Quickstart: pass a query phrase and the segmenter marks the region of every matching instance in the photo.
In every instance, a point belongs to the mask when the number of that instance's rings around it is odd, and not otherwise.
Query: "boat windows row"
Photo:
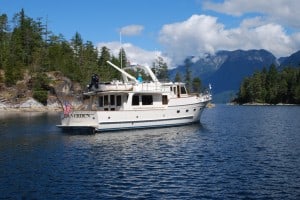
[[[161,96],[145,95],[135,94],[134,96],[133,94],[132,101],[132,106],[137,106],[142,105],[144,106],[149,105],[153,105],[154,99],[152,98],[157,97],[158,99],[161,99],[162,104],[163,105],[167,105],[168,103],[168,96],[166,95],[162,95],[161,98],[159,97]],[[161,100],[159,100],[157,100],[159,101]]]
[[[121,95],[106,95],[102,96],[99,96],[99,107],[102,107],[110,105],[113,106],[121,106],[121,99],[122,99]]]
[[[118,107],[122,105],[122,95],[102,95],[104,96],[99,96],[99,107],[113,106],[117,106]],[[141,105],[145,106],[149,105],[153,105],[154,101],[154,96],[152,95],[146,95],[138,94],[134,94],[132,97],[131,105],[133,106],[137,106]],[[167,95],[162,95],[161,97],[161,101],[163,105],[167,105],[168,103],[168,99]],[[127,101],[128,96],[123,96],[123,101]]]

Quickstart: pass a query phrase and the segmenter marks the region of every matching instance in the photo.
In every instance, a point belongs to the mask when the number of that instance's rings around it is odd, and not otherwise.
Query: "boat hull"
[[[62,123],[59,127],[65,130],[80,129],[93,129],[98,132],[108,131],[112,131],[130,129],[137,129],[148,128],[163,127],[184,125],[194,123],[199,123],[202,112],[208,102],[198,102],[193,104],[178,106],[171,106],[164,108],[153,108],[141,109],[122,111],[76,111],[72,112],[69,116],[64,116]]]

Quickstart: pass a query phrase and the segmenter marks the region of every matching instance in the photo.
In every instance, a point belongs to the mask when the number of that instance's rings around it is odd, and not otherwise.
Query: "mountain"
[[[214,92],[218,93],[230,90],[238,90],[240,85],[242,81],[245,77],[250,76],[257,70],[261,71],[264,67],[268,68],[272,64],[276,64],[277,62],[276,57],[268,51],[264,50],[250,50],[246,51],[240,50],[231,51],[222,52],[227,54],[227,58],[217,71],[210,76],[204,79],[204,83],[210,82],[214,87]]]
[[[216,71],[217,71],[227,58],[228,56],[225,54],[227,53],[219,52],[215,55],[213,55],[207,54],[201,57],[196,57],[192,56],[186,59],[190,64],[191,75],[192,73],[194,77],[201,77],[202,80],[210,76]],[[181,65],[176,68],[169,71],[169,74],[172,80],[175,76],[178,71],[181,74],[181,78],[184,79],[184,76],[186,72],[186,68],[185,65]]]
[[[192,62],[195,58],[193,57],[187,58],[191,60],[190,70],[194,77],[200,77],[204,84],[207,85],[211,83],[213,87],[214,99],[218,102],[228,102],[232,96],[236,94],[243,79],[248,76],[252,75],[256,70],[261,70],[265,67],[268,68],[272,64],[279,65],[279,64],[275,56],[271,53],[265,50],[236,50],[234,51],[220,51],[213,55],[208,54],[194,62]],[[181,75],[183,80],[186,68],[183,64],[182,66],[179,66],[175,69],[170,70],[170,77],[173,79],[178,71]]]
[[[292,54],[288,57],[283,57],[279,59],[280,65],[281,67],[290,66],[298,66],[299,68],[300,64],[300,51],[298,51]]]

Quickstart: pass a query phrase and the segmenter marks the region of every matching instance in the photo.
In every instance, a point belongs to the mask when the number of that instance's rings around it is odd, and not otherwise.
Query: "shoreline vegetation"
[[[268,70],[265,68],[261,71],[255,71],[251,77],[245,77],[240,86],[240,88],[236,98],[232,100],[232,103],[242,104],[246,104],[253,105],[251,104],[270,105],[278,105],[300,104],[300,68],[291,66],[289,67],[282,67],[281,69],[277,69],[276,65],[271,65]]]
[[[231,103],[227,103],[226,105],[235,106],[300,106],[299,104],[288,104],[282,103],[274,104],[264,103],[260,103],[254,102],[241,104],[230,102]]]

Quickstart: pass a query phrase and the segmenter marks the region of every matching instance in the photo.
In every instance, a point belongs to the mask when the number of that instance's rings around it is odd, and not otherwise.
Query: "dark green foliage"
[[[244,79],[240,87],[239,91],[238,96],[234,101],[241,104],[250,102],[261,103],[276,104],[280,103],[291,104],[300,104],[300,68],[285,67],[280,71],[278,71],[275,65],[271,65],[268,71],[264,69],[260,72],[256,72],[250,77]]]
[[[47,105],[48,92],[44,90],[34,90],[33,93],[33,98],[35,99],[44,105]]]
[[[199,93],[201,92],[203,88],[202,87],[202,82],[200,78],[198,77],[196,77],[192,78],[192,73],[190,69],[191,63],[192,62],[188,59],[186,59],[184,63],[186,68],[185,71],[184,80],[186,84],[186,87],[189,92]],[[182,82],[181,75],[177,70],[175,77],[174,82]]]
[[[185,61],[186,72],[185,77],[186,87],[188,91],[191,91],[191,83],[192,85],[191,80],[191,69],[190,71],[191,61],[187,59]]]
[[[31,85],[33,92],[33,98],[40,102],[41,103],[45,105],[47,104],[48,93],[50,80],[45,73],[37,73],[33,78],[32,76],[31,83],[33,85]]]
[[[167,64],[164,61],[162,57],[158,57],[153,65],[152,69],[155,74],[159,80],[166,81],[170,80],[169,79],[168,70]]]
[[[5,71],[1,81],[8,86],[14,86],[18,80],[22,80],[25,71],[35,74],[42,75],[32,77],[32,88],[34,91],[34,96],[44,103],[45,92],[39,91],[47,91],[47,81],[42,78],[43,72],[56,71],[60,71],[65,76],[69,78],[73,81],[79,82],[83,87],[89,83],[92,73],[98,73],[101,82],[110,81],[113,79],[121,79],[120,73],[115,69],[107,64],[106,61],[110,61],[116,65],[120,66],[122,59],[122,68],[126,67],[128,63],[125,50],[121,47],[119,57],[115,57],[111,55],[110,50],[106,47],[102,47],[99,53],[97,48],[89,41],[84,41],[79,32],[76,32],[73,38],[69,41],[65,40],[63,35],[54,35],[47,29],[47,21],[44,22],[41,18],[37,20],[27,17],[23,9],[14,16],[13,20],[8,19],[6,14],[0,14],[0,69]],[[166,79],[167,65],[161,60],[162,66],[160,76]],[[133,73],[141,73],[146,81],[149,77],[142,71],[136,71]],[[10,21],[13,23],[9,24]]]
[[[174,82],[181,82],[182,80],[179,72],[176,72],[176,73],[175,77]]]
[[[193,79],[192,82],[192,92],[199,93],[201,92],[202,88],[202,83],[199,77],[197,77]]]
[[[126,53],[124,49],[125,48],[121,48],[119,54],[119,58],[120,64],[118,65],[122,68],[127,67],[128,62],[127,61]]]
[[[6,14],[2,14],[4,15],[0,15],[0,69],[2,69],[6,67],[8,63],[9,51],[9,38],[10,36],[8,32],[9,30],[8,23],[8,19]]]
[[[49,88],[50,79],[48,77],[45,73],[37,73],[36,75],[32,77],[31,81],[32,85],[32,89],[35,90],[48,90]]]

